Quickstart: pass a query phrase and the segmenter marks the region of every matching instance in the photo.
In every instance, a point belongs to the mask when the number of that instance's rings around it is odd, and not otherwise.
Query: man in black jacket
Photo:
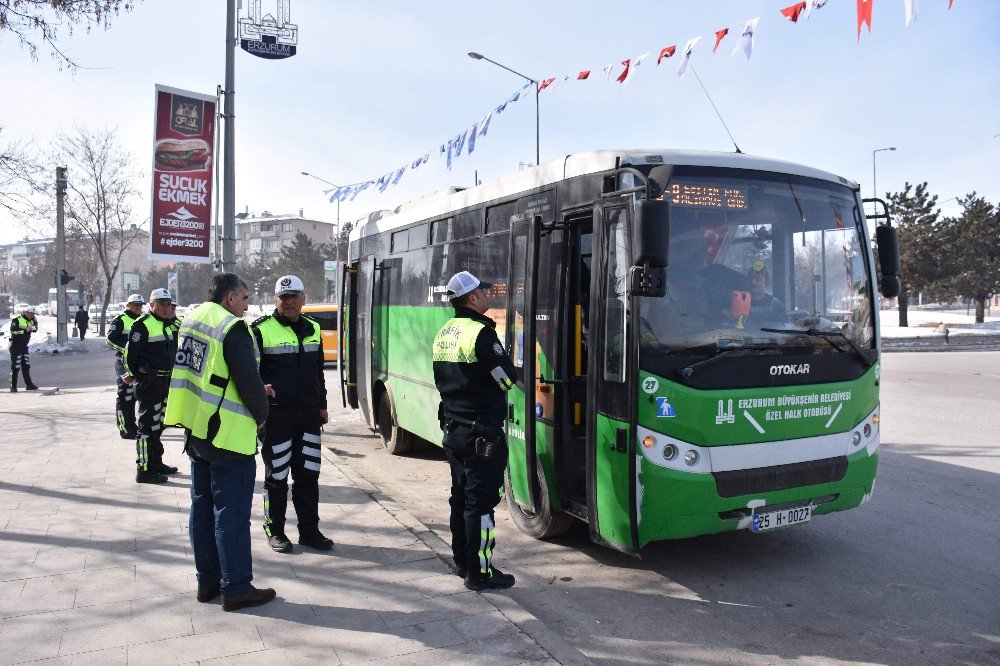
[[[138,318],[132,327],[124,358],[126,373],[122,378],[126,384],[136,384],[136,396],[138,408],[137,431],[137,465],[136,482],[160,484],[167,481],[166,474],[177,474],[178,468],[162,463],[163,447],[160,441],[171,373],[177,349],[176,334],[172,319],[167,316],[172,298],[166,289],[154,289],[150,296],[150,312]]]
[[[454,317],[445,324],[435,338],[432,350],[435,382],[442,401],[443,446],[451,468],[450,526],[452,534],[452,549],[457,573],[465,579],[465,587],[473,590],[510,588],[516,582],[513,575],[502,573],[493,563],[495,540],[494,510],[500,499],[508,452],[503,426],[507,410],[506,391],[513,387],[516,377],[516,369],[497,337],[494,321],[485,315],[490,305],[485,291],[491,287],[465,270],[452,277],[447,286],[447,293],[455,310]]]
[[[124,363],[124,355],[132,325],[142,314],[142,310],[145,300],[140,294],[134,293],[128,297],[124,311],[110,322],[105,343],[115,350],[115,370],[117,381],[116,416],[120,435],[123,439],[135,440],[137,436],[135,409],[135,386],[122,380],[127,375]]]
[[[276,280],[274,312],[253,322],[252,327],[261,355],[260,373],[264,382],[272,387],[273,394],[269,401],[270,409],[261,453],[265,464],[264,501],[264,529],[270,546],[277,552],[290,553],[294,548],[285,533],[285,522],[289,475],[292,479],[292,498],[298,521],[299,543],[320,550],[330,550],[334,543],[319,530],[318,503],[319,499],[318,482],[322,460],[320,438],[321,426],[328,421],[321,330],[317,322],[301,314],[306,297],[301,279],[293,275],[285,275]]]
[[[84,340],[87,329],[89,325],[89,315],[84,306],[80,305],[77,312],[75,314],[74,321],[75,325],[78,330],[79,340]]]

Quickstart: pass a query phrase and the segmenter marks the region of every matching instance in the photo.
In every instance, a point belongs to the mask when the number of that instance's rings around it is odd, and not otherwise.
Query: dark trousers
[[[117,383],[116,414],[118,427],[121,438],[132,440],[137,438],[136,413],[136,384],[126,384],[120,377],[126,372],[121,355],[117,355],[115,362],[115,368]]]
[[[10,347],[11,364],[9,385],[10,389],[17,389],[18,383],[18,375],[22,373],[26,387],[34,386],[30,376],[30,361],[27,348],[21,349]]]
[[[84,340],[87,327],[85,326],[78,326],[78,332],[79,338],[80,340]]]
[[[191,508],[189,522],[189,532],[195,563],[199,588],[212,590],[218,583],[224,596],[238,596],[247,592],[253,579],[251,551],[250,520],[256,468],[255,456],[247,456],[234,460],[207,461],[191,456]]]
[[[140,471],[158,471],[162,464],[163,448],[161,440],[166,403],[170,380],[169,375],[162,376],[149,374],[135,382],[135,392],[138,408],[137,431],[137,466]]]
[[[492,576],[492,558],[495,547],[495,531],[494,510],[500,501],[503,484],[503,477],[507,464],[508,451],[505,441],[489,459],[480,458],[475,452],[475,441],[477,437],[469,428],[455,426],[449,433],[446,429],[443,444],[451,471],[450,522],[453,556],[457,565],[466,567],[470,573],[478,572],[482,576]]]
[[[299,535],[312,535],[318,531],[318,483],[321,462],[320,431],[322,423],[317,410],[304,410],[272,407],[267,418],[261,455],[265,465],[265,478],[263,490],[264,530],[267,535],[284,534],[288,492],[289,475],[292,481],[292,499],[298,521]]]

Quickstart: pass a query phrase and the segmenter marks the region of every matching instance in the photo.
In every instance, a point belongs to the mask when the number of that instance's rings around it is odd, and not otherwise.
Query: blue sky
[[[898,151],[878,154],[878,185],[881,192],[926,180],[943,201],[974,190],[1000,203],[1000,84],[1000,2],[972,0],[922,0],[918,20],[905,30],[903,0],[875,0],[873,31],[856,40],[855,0],[831,0],[808,19],[792,25],[778,13],[791,0],[670,0],[636,5],[593,2],[443,2],[294,0],[290,19],[299,25],[299,55],[283,61],[264,61],[238,50],[236,64],[237,210],[291,212],[332,221],[337,211],[322,195],[323,185],[299,175],[304,170],[341,183],[373,179],[422,155],[479,119],[520,85],[516,76],[465,55],[475,50],[538,79],[593,68],[590,81],[562,84],[541,94],[541,161],[599,148],[690,148],[729,151],[732,145],[691,72],[682,80],[674,76],[674,61],[654,66],[659,48],[703,36],[691,59],[744,152],[801,162],[859,181],[866,197],[871,193],[872,149],[897,145]],[[88,70],[62,71],[44,54],[34,63],[8,34],[0,34],[3,88],[0,94],[0,122],[6,138],[44,140],[76,123],[118,126],[121,140],[148,174],[151,155],[154,83],[210,93],[223,81],[225,2],[197,0],[146,0],[106,31],[78,32],[61,45]],[[473,155],[456,160],[450,172],[436,159],[382,194],[365,193],[341,208],[344,220],[398,204],[447,185],[472,185],[476,169],[482,181],[501,177],[534,160],[534,102],[529,97],[495,119]],[[602,78],[602,65],[653,52],[626,89]],[[761,16],[753,58],[729,55],[743,21]],[[11,241],[24,233],[0,217],[0,241]],[[715,30],[732,29],[715,55],[710,54]],[[148,196],[137,205],[137,222],[148,217]],[[953,200],[941,206],[947,215],[959,210]],[[263,10],[275,12],[276,0],[263,0]]]

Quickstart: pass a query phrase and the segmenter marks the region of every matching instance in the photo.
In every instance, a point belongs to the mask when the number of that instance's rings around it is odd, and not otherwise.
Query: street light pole
[[[335,277],[335,284],[339,284],[340,262],[340,252],[339,252],[341,227],[340,224],[340,198],[338,195],[337,200],[336,226],[335,249],[335,259],[337,266],[337,274]],[[308,172],[302,171],[301,175],[313,178],[320,181],[337,188],[342,187],[323,178],[317,176]]]
[[[227,0],[227,13],[225,67],[225,84],[224,115],[225,124],[224,147],[223,210],[222,271],[227,272],[235,271],[235,174],[234,85],[234,65],[236,37],[235,33],[236,17],[236,0]]]
[[[876,182],[876,153],[884,151],[895,151],[897,147],[884,147],[873,150],[873,197],[878,197],[878,192]]]
[[[484,60],[497,66],[522,78],[534,85],[536,96],[536,166],[540,165],[540,119],[539,100],[540,86],[539,81],[521,73],[476,52],[469,52],[468,56],[473,59],[478,60]]]

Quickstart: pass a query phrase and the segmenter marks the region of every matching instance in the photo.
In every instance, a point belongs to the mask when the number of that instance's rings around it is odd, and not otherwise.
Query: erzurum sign
[[[216,97],[157,85],[156,94],[152,197],[149,258],[175,261],[210,262],[212,241],[211,215],[213,198],[212,166],[214,157],[217,101]]]

